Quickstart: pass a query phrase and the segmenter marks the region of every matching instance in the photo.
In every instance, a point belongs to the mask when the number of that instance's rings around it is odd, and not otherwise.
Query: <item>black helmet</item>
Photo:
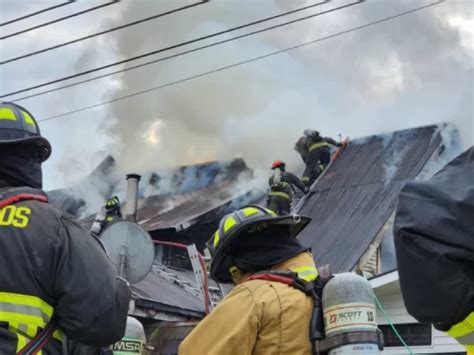
[[[51,154],[52,149],[48,140],[41,136],[39,127],[36,121],[29,111],[19,105],[13,103],[0,101],[0,145],[23,145],[34,149],[39,155],[41,162],[47,160]]]
[[[316,130],[306,129],[303,132],[304,136],[309,137],[315,137],[320,136],[320,132]]]
[[[210,275],[216,282],[225,283],[233,282],[229,268],[233,266],[231,256],[233,247],[239,242],[239,236],[250,232],[256,232],[260,229],[270,225],[277,225],[289,227],[289,232],[291,237],[296,237],[306,226],[312,219],[296,215],[277,216],[273,211],[258,205],[249,205],[232,213],[228,214],[221,219],[218,230],[213,235],[206,245],[210,252],[212,257],[210,268]]]
[[[106,202],[105,208],[107,213],[110,213],[115,211],[119,209],[120,207],[120,201],[118,197],[116,196],[112,196],[114,197],[109,198]]]

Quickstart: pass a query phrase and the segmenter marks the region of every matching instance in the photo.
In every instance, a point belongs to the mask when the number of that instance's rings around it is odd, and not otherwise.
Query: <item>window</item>
[[[394,325],[398,332],[401,336],[408,346],[426,346],[432,344],[432,328],[430,324],[423,324],[415,323],[413,324],[398,324]],[[384,337],[384,342],[386,347],[399,347],[403,346],[403,345],[393,330],[389,325],[379,325]]]

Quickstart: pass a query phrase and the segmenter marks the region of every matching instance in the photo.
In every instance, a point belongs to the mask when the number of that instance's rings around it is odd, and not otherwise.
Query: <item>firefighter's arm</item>
[[[130,297],[130,290],[124,281],[117,279],[115,269],[98,242],[84,229],[71,219],[63,217],[58,229],[60,236],[55,247],[55,257],[53,262],[54,284],[54,297],[57,301],[55,313],[59,326],[68,338],[93,346],[105,346],[113,343],[121,338],[125,332],[126,320]]]
[[[291,183],[294,185],[302,192],[305,193],[306,189],[305,185],[302,182],[297,176],[291,173],[288,173],[289,177],[290,175]]]
[[[179,348],[179,355],[194,355],[198,354],[215,355],[251,355],[255,344],[259,326],[259,311],[251,293],[245,286],[237,286],[209,315],[205,317],[191,333],[186,338],[181,344]]]
[[[342,144],[337,142],[333,139],[329,137],[325,137],[322,139],[331,145],[336,146],[342,146]]]

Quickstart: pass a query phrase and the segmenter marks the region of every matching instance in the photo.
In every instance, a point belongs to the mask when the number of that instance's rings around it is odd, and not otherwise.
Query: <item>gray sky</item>
[[[291,167],[301,163],[293,148],[294,142],[305,128],[316,128],[326,135],[356,137],[444,121],[453,121],[459,127],[465,147],[474,143],[473,113],[474,1],[450,0],[445,3],[384,23],[292,51],[104,106],[42,123],[43,134],[51,140],[54,150],[53,158],[45,164],[45,188],[53,188],[69,184],[88,173],[108,151],[121,157],[121,165],[126,170],[148,170],[165,166],[242,156],[252,167],[266,169],[273,159],[286,159]],[[184,78],[335,33],[433,2],[418,0],[368,0],[364,3],[288,26],[135,70],[21,102],[39,119],[62,113]],[[80,71],[317,2],[294,0],[216,0],[209,3],[136,26],[0,67],[0,92],[5,93]],[[121,3],[5,40],[0,43],[0,60],[9,58],[188,4],[193,1],[122,0]],[[3,35],[96,5],[107,1],[82,1],[0,28]],[[0,22],[61,2],[45,0],[0,0]],[[334,0],[327,4],[167,53],[173,53],[353,2],[346,0]]]

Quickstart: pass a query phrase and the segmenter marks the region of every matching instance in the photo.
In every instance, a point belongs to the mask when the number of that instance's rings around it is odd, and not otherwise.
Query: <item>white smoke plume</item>
[[[474,18],[470,4],[453,2],[405,16],[400,19],[299,50],[125,100],[110,106],[108,116],[111,121],[106,130],[115,140],[121,163],[125,170],[140,170],[242,156],[252,167],[267,169],[272,159],[286,159],[292,169],[302,164],[292,147],[304,128],[312,127],[336,138],[339,132],[353,137],[443,121],[456,121],[461,124],[465,145],[472,141],[472,100],[461,99],[472,94],[472,46],[466,24]],[[116,78],[121,84],[106,97],[115,97],[185,77],[365,23],[428,3],[424,1],[400,1],[381,4],[369,2],[282,29],[227,44],[138,70],[129,71]],[[179,14],[142,25],[139,30],[117,32],[114,36],[119,56],[124,58],[234,26],[249,21],[246,7],[237,2],[212,2]],[[121,23],[169,8],[170,2],[134,2],[127,2],[117,22]],[[251,18],[261,18],[310,3],[310,1],[276,2],[256,5]],[[307,14],[344,4],[350,1],[335,1],[302,13]],[[456,85],[460,94],[438,94],[437,89]],[[417,33],[408,37],[409,28]]]

